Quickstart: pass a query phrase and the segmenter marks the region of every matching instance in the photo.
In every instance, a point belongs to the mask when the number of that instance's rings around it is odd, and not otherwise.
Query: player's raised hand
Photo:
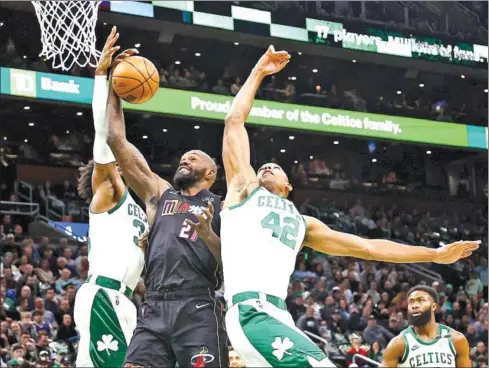
[[[260,58],[255,67],[258,72],[265,76],[277,73],[283,69],[289,62],[291,57],[287,51],[275,51],[274,47],[272,44],[261,58]]]
[[[132,56],[137,55],[139,54],[139,50],[135,48],[130,48],[132,49],[127,49],[121,52],[114,60],[111,66],[113,68],[126,58]]]
[[[195,223],[187,219],[184,221],[193,228],[201,239],[206,239],[212,232],[212,221],[214,212],[214,208],[211,202],[208,202],[208,208],[203,209],[204,214],[195,214],[199,222]]]
[[[481,241],[459,241],[447,245],[436,250],[437,254],[435,258],[434,262],[440,264],[450,264],[454,263],[459,260],[470,256],[473,252],[479,248]]]
[[[96,70],[96,75],[106,75],[108,70],[112,63],[112,58],[115,52],[117,52],[121,47],[115,45],[119,37],[119,33],[117,31],[117,27],[114,25],[107,39],[98,62]]]

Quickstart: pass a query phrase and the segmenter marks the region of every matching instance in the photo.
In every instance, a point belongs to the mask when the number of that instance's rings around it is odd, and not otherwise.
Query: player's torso
[[[426,342],[419,340],[411,326],[402,332],[405,343],[405,353],[398,367],[414,368],[421,367],[456,367],[456,353],[452,341],[450,329],[448,327],[439,324],[439,337],[431,342]]]
[[[285,299],[290,276],[294,269],[296,258],[304,239],[306,228],[305,221],[291,201],[280,197],[259,186],[242,203],[225,209],[221,214],[221,249],[223,265],[226,299],[240,292],[251,291],[256,291],[280,297]]]
[[[197,220],[194,214],[203,214],[203,209],[208,207],[209,200],[213,205],[215,210],[213,222],[213,229],[219,233],[219,214],[221,206],[220,198],[206,189],[194,196],[185,196],[173,189],[169,189],[164,193],[159,201],[154,223],[150,232],[149,247],[146,256],[147,267],[145,280],[148,290],[171,289],[219,288],[221,281],[221,271],[218,265],[207,246],[198,236],[191,226],[185,223],[186,218],[196,224]]]
[[[99,214],[90,213],[89,240],[89,274],[97,274],[123,282],[132,289],[136,286],[144,266],[144,255],[138,244],[138,236],[149,228],[145,212],[138,206],[126,189],[122,199],[112,210]]]

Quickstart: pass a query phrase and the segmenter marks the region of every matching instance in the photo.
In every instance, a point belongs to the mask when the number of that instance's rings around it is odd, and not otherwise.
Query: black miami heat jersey
[[[198,221],[195,214],[203,214],[203,209],[208,207],[208,201],[214,205],[214,214],[212,225],[214,231],[218,236],[220,232],[220,220],[221,198],[207,190],[203,190],[194,196],[185,196],[180,192],[170,188],[164,192],[158,204],[155,219],[150,232],[148,249],[146,255],[146,267],[145,284],[148,291],[180,290],[202,288],[218,289],[221,285],[222,279],[220,267],[210,251],[191,226],[185,223],[186,218],[195,223]]]

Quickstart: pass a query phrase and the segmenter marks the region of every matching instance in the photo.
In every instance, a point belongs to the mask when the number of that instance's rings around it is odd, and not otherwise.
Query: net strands
[[[39,56],[44,57],[52,61],[53,68],[68,71],[77,63],[81,68],[89,65],[95,68],[101,53],[95,49],[96,38],[95,31],[95,27],[98,15],[98,7],[102,1],[32,1],[41,29],[41,39],[43,48]]]

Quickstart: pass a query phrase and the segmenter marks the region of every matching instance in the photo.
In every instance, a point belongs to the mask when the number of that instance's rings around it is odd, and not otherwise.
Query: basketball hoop
[[[43,48],[39,56],[53,60],[53,68],[57,69],[60,68],[65,71],[70,70],[75,63],[81,67],[89,66],[96,67],[98,59],[101,53],[95,49],[96,36],[95,35],[95,27],[98,15],[98,7],[101,1],[31,1],[35,9],[40,26],[41,32],[41,40]]]

